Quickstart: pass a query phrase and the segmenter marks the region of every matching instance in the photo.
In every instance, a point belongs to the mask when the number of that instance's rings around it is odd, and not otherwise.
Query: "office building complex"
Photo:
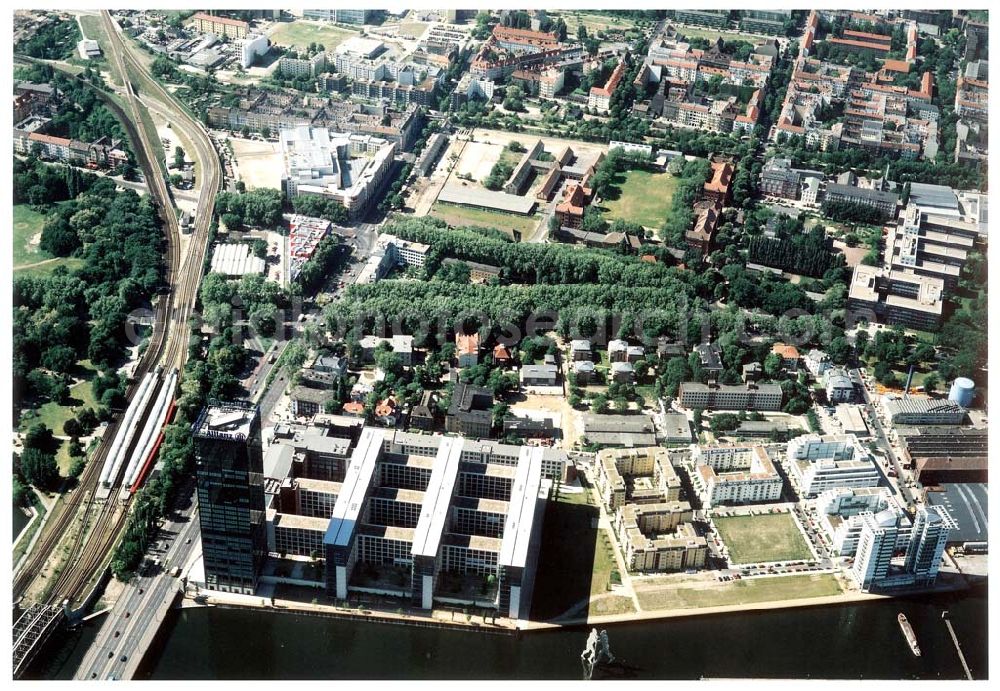
[[[259,412],[256,407],[245,403],[221,403],[211,405],[202,411],[193,427],[195,470],[206,584],[209,589],[253,595],[266,555],[266,539],[263,475]]]
[[[832,436],[804,435],[791,440],[787,443],[786,452],[792,475],[798,484],[801,494],[807,497],[814,497],[825,491],[836,488],[859,487],[878,487],[881,476],[871,456],[854,435]]]
[[[692,445],[691,458],[696,470],[691,475],[695,489],[701,497],[705,509],[722,504],[740,504],[773,502],[780,498],[783,485],[781,478],[764,448],[758,445],[724,445],[704,446]]]
[[[373,19],[378,10],[364,9],[308,9],[303,11],[303,17],[309,19],[321,20],[344,24],[361,25],[370,23]]]
[[[900,215],[899,222],[890,228],[884,253],[885,261],[894,271],[908,271],[918,275],[942,279],[946,290],[955,290],[961,271],[976,243],[978,233],[967,223],[958,218],[930,212],[911,202]]]
[[[353,451],[323,541],[327,593],[343,601],[354,587],[376,588],[382,593],[400,597],[423,609],[432,609],[436,596],[464,602],[489,603],[504,616],[522,618],[535,563],[547,489],[542,480],[542,448],[517,447],[517,456],[490,456],[481,449],[469,449],[462,439],[388,433],[372,429],[363,431]]]
[[[791,19],[792,10],[740,10],[740,31],[755,33],[784,35],[784,24]]]
[[[896,193],[873,188],[866,188],[851,184],[830,183],[826,185],[825,201],[831,203],[850,203],[875,209],[885,217],[894,215],[899,197]]]
[[[683,10],[677,9],[674,15],[677,21],[688,24],[718,28],[722,28],[728,25],[730,12],[727,10]]]
[[[855,267],[848,293],[848,306],[863,316],[867,311],[871,320],[913,328],[934,331],[938,329],[942,321],[944,304],[944,283],[942,279],[928,276],[921,276],[911,272],[888,269],[861,264]]]
[[[376,193],[392,168],[395,145],[385,140],[367,135],[333,133],[326,129],[302,126],[280,131],[280,141],[284,164],[282,188],[288,199],[301,195],[317,195],[332,198],[344,206],[352,218],[360,218],[369,209]]]

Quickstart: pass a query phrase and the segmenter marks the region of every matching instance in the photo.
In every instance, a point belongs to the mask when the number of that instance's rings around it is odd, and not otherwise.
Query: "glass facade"
[[[264,501],[263,462],[258,409],[246,404],[234,403],[206,409],[199,418],[194,430],[197,488],[201,533],[207,586],[211,589],[248,594],[253,593],[266,556],[267,546]],[[236,432],[213,425],[213,418],[241,412],[243,416]]]

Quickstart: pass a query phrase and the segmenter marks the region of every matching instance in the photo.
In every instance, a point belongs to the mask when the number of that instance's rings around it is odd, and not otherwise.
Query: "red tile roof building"
[[[577,228],[581,227],[585,208],[590,201],[592,190],[574,181],[567,184],[563,192],[563,200],[555,207],[555,214],[561,226],[572,228]]]
[[[704,195],[706,199],[715,201],[722,205],[728,204],[731,198],[731,185],[734,169],[732,163],[725,161],[714,161],[711,163],[712,175],[711,179],[704,184]]]

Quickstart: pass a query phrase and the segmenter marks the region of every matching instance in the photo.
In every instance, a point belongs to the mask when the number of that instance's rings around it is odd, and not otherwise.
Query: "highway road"
[[[131,677],[159,627],[167,610],[166,603],[172,601],[181,585],[181,580],[168,574],[175,566],[183,568],[194,554],[201,550],[195,502],[188,498],[182,506],[177,507],[160,530],[154,544],[165,545],[165,549],[152,549],[147,556],[151,559],[158,557],[162,563],[155,573],[135,577],[124,589],[111,611],[107,614],[96,638],[84,657],[75,675],[75,679],[122,679]],[[190,497],[192,484],[183,494]]]

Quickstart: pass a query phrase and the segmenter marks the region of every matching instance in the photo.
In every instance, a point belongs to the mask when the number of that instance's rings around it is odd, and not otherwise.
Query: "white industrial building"
[[[265,260],[254,255],[250,246],[242,243],[235,243],[231,244],[217,244],[212,255],[211,271],[230,277],[241,277],[245,275],[265,273],[266,265]]]
[[[886,394],[881,399],[881,404],[886,415],[893,425],[961,425],[967,415],[967,409],[948,400],[944,400],[910,396],[903,398]]]

